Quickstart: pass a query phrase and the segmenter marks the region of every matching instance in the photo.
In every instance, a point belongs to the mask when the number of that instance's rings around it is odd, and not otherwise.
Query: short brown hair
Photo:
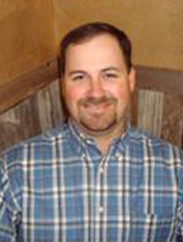
[[[111,35],[117,40],[122,51],[122,52],[128,73],[129,72],[132,66],[131,57],[132,48],[131,46],[131,42],[127,35],[121,30],[109,24],[101,22],[92,22],[94,23],[89,23],[82,25],[77,28],[72,30],[65,36],[61,42],[60,49],[60,56],[59,63],[60,73],[61,77],[63,75],[65,71],[66,59],[66,51],[69,45],[72,44],[78,44],[91,39],[96,36],[102,34],[109,34]]]

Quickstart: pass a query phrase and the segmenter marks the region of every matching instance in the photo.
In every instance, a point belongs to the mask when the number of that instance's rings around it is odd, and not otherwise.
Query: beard
[[[119,119],[117,111],[117,99],[113,97],[108,97],[105,96],[97,98],[95,97],[90,97],[83,99],[79,100],[77,104],[78,108],[78,114],[80,126],[81,125],[89,132],[95,133],[98,135],[102,133],[104,133],[112,129],[119,121]]]

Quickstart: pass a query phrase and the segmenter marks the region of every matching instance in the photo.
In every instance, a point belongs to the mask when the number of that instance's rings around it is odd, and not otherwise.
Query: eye
[[[111,72],[106,72],[108,73],[104,73],[104,78],[107,80],[112,80],[117,78],[118,77],[117,73]]]
[[[78,75],[73,75],[72,78],[73,81],[79,81],[84,80],[85,76],[84,74],[76,74]]]

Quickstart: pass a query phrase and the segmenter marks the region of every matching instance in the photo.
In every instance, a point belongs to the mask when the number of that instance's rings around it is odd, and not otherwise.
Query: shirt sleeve
[[[16,240],[17,234],[16,235],[18,219],[20,213],[19,212],[18,205],[14,196],[14,194],[11,188],[10,182],[6,169],[4,169],[3,163],[1,159],[0,160],[0,241],[13,242],[18,241]]]
[[[179,225],[177,231],[177,235],[176,242],[182,242],[183,240],[183,151],[181,151],[180,154],[180,165],[181,163],[180,169],[177,169],[178,185],[178,223]]]
[[[175,231],[177,231],[176,236],[176,242],[182,242],[183,240],[183,206],[181,203],[180,208],[178,213],[179,223],[177,223],[181,226],[178,226],[177,230]]]

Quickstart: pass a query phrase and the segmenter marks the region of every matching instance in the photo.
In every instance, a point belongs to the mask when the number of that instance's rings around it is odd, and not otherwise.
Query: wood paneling
[[[170,142],[179,147],[183,148],[183,94],[179,94],[162,92],[157,92],[145,89],[139,89],[138,102],[138,113],[137,117],[138,117],[137,127],[142,128],[142,129],[151,133],[165,140]]]
[[[183,138],[183,93],[178,95],[176,94],[168,93],[166,94],[165,94],[163,119],[161,120],[163,121],[162,126],[162,132],[161,136],[166,140],[168,140],[176,145],[177,145],[183,148],[183,142],[182,144]]]
[[[162,124],[163,118],[162,120],[163,115],[164,97],[164,93],[147,90],[139,90],[138,103],[139,103],[138,110],[139,110],[138,115],[138,127],[145,130],[150,132],[156,136],[161,136],[162,128]]]
[[[137,77],[138,81],[137,83],[139,88],[152,90],[156,91],[172,93],[176,94],[180,94],[183,93],[183,72],[181,71],[170,70],[159,68],[153,68],[149,67],[137,66]]]
[[[137,126],[149,131],[158,136],[182,148],[183,148],[183,72],[163,69],[139,66],[137,67],[138,71],[138,85],[139,93],[138,100],[139,104],[138,109],[138,121]]]
[[[47,130],[58,125],[64,121],[64,117],[60,100],[60,85],[58,80],[55,80],[53,83],[38,92],[20,103],[0,116],[0,152],[6,148],[14,144],[15,143],[30,137],[43,133]]]

